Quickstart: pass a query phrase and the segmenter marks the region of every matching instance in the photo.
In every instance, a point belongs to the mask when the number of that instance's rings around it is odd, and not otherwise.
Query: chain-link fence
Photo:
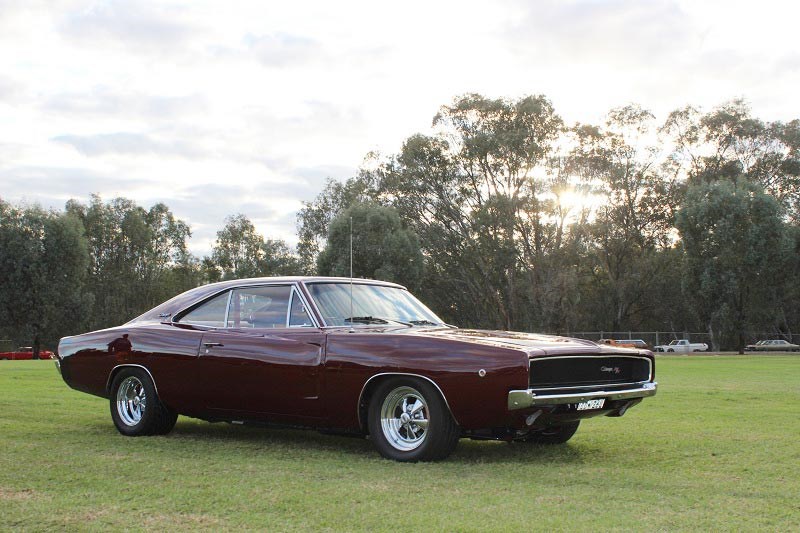
[[[634,339],[638,339],[642,340],[651,346],[667,344],[673,340],[686,339],[694,343],[705,343],[711,345],[710,335],[707,333],[683,332],[663,331],[579,331],[565,333],[565,335],[595,341],[602,339],[627,340]]]
[[[664,331],[578,331],[562,333],[563,335],[595,341],[602,339],[624,340],[629,339],[641,339],[651,346],[667,344],[673,340],[686,339],[693,343],[705,343],[712,347],[711,337],[708,333]],[[795,344],[800,344],[800,334],[777,334],[773,332],[761,332],[746,335],[746,342],[750,344],[762,340],[782,339]]]

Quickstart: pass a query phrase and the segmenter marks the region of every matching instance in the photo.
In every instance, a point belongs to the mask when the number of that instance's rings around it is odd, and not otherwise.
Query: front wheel
[[[386,458],[404,462],[431,461],[443,459],[450,455],[456,446],[460,435],[460,430],[452,417],[446,404],[436,388],[424,380],[413,378],[398,377],[389,379],[378,386],[370,401],[368,416],[370,435],[379,453]]]
[[[177,415],[162,404],[157,395],[154,383],[147,372],[140,368],[131,367],[122,370],[114,379],[111,386],[110,405],[112,419],[116,427],[121,434],[128,436],[162,435],[169,433],[176,423]]]
[[[581,421],[575,421],[566,424],[555,426],[532,432],[523,438],[524,441],[539,444],[561,444],[567,442],[576,432]]]

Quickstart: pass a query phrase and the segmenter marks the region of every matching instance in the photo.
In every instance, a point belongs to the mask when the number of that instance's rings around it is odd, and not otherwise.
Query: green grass
[[[124,438],[114,430],[106,401],[68,389],[49,361],[0,362],[0,530],[220,529],[319,530],[572,530],[800,530],[800,356],[664,356],[657,359],[659,393],[618,419],[602,418],[585,421],[569,444],[553,447],[462,440],[450,460],[432,464],[401,464],[381,459],[367,440],[322,435],[315,432],[261,429],[201,422],[181,417],[174,431],[166,437]]]

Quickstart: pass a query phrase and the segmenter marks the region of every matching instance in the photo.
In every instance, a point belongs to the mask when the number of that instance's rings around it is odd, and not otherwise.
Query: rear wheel
[[[452,417],[446,404],[436,388],[426,381],[414,378],[397,377],[388,380],[378,386],[371,398],[368,415],[370,435],[377,449],[384,457],[398,461],[408,462],[441,460],[450,455],[456,446],[461,432]]]
[[[561,444],[567,442],[576,432],[581,421],[572,422],[535,431],[523,438],[524,442],[530,442],[540,444]]]
[[[145,370],[133,367],[124,369],[114,378],[111,388],[110,403],[111,416],[116,427],[121,434],[128,436],[161,435],[170,432],[176,423],[177,415],[162,404],[158,397],[152,380]]]

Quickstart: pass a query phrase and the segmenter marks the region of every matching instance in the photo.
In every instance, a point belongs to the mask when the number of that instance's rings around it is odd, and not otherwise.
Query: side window
[[[237,289],[233,290],[228,315],[227,328],[286,328],[291,286],[263,286]]]
[[[229,290],[207,301],[188,313],[179,318],[179,322],[211,327],[224,327],[225,321],[225,316],[229,295]]]
[[[290,327],[313,327],[313,324],[307,310],[303,304],[302,300],[294,289],[292,294],[289,324]]]

